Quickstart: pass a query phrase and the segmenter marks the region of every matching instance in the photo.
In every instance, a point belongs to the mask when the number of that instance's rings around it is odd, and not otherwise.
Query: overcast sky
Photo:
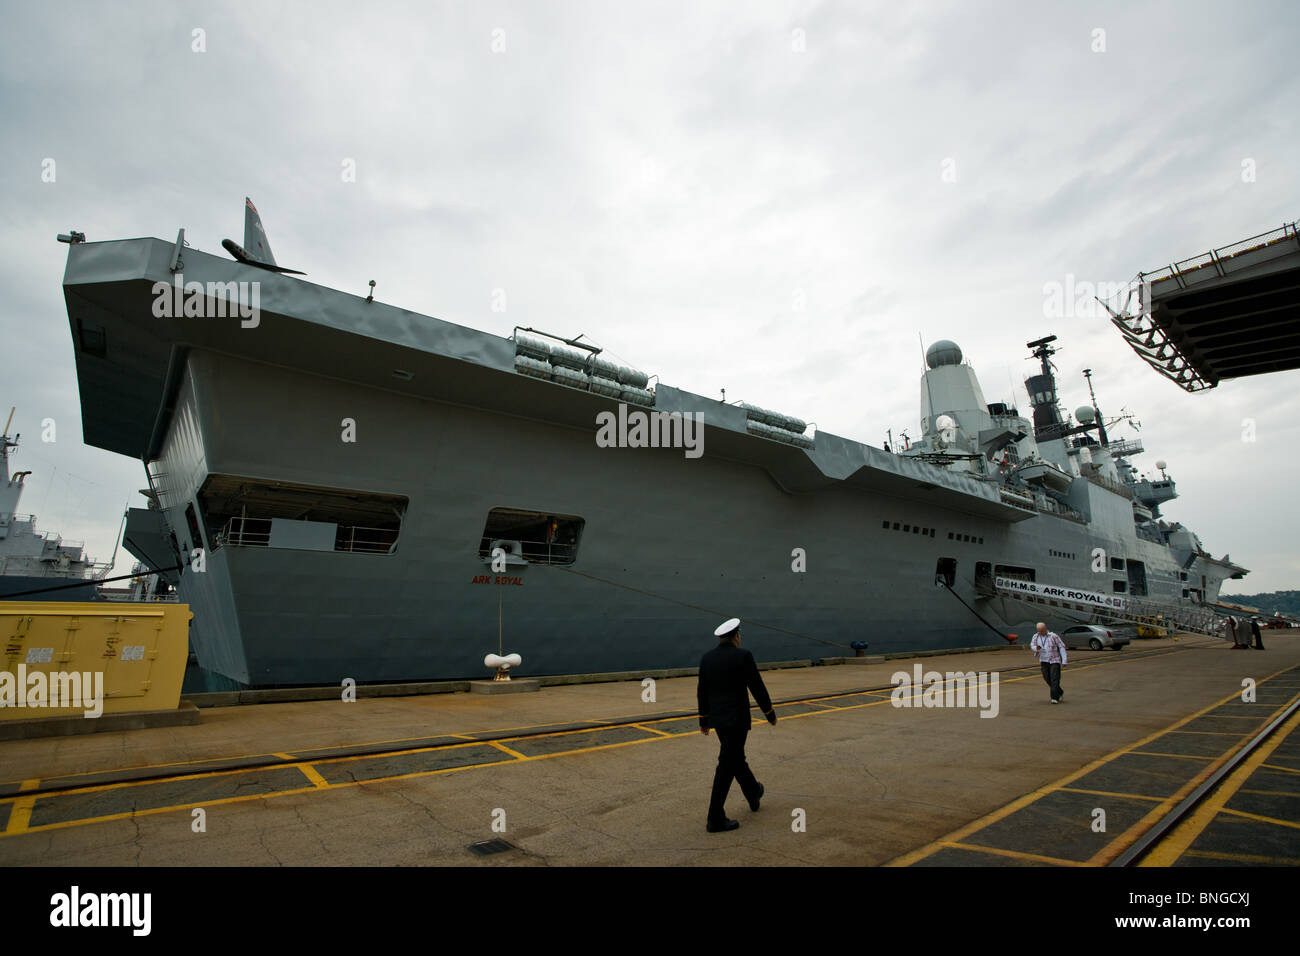
[[[309,272],[309,281],[363,295],[373,277],[378,300],[504,336],[517,324],[586,338],[674,387],[775,408],[847,437],[879,445],[889,428],[919,435],[920,338],[957,340],[992,401],[1012,401],[1027,412],[1028,340],[1056,333],[1063,408],[1088,401],[1081,369],[1090,366],[1103,413],[1134,412],[1148,453],[1134,461],[1148,473],[1164,458],[1182,496],[1163,510],[1198,531],[1206,548],[1253,569],[1235,593],[1299,588],[1300,371],[1233,381],[1190,395],[1148,369],[1095,307],[1050,314],[1050,289],[1122,280],[1300,218],[1300,84],[1294,68],[1300,9],[1294,2],[1174,3],[656,3],[270,4],[7,4],[0,41],[3,313],[3,402],[25,439],[12,467],[34,471],[20,509],[106,559],[126,504],[143,505],[141,464],[82,444],[73,348],[60,284],[67,252],[54,235],[75,228],[94,240],[185,234],[193,246],[222,256],[221,238],[242,240],[244,195],[257,203],[279,263]],[[44,418],[57,423],[56,442],[39,441]],[[1254,419],[1256,442],[1242,441],[1243,419]]]

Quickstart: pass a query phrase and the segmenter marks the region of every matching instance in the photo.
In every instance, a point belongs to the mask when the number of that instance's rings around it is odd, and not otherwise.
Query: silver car
[[[1101,650],[1107,647],[1117,650],[1130,643],[1137,628],[1093,625],[1077,625],[1068,628],[1061,632],[1061,636],[1067,647],[1071,649],[1088,648],[1094,650]]]

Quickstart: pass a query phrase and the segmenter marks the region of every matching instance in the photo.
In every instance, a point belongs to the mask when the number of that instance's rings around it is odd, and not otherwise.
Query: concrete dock
[[[470,866],[1099,865],[1107,863],[1300,694],[1300,632],[1269,631],[1265,650],[1234,651],[1223,641],[1195,636],[1138,641],[1121,651],[1072,651],[1062,676],[1065,700],[1054,706],[1027,647],[886,661],[763,671],[779,717],[774,728],[756,715],[746,750],[750,765],[767,790],[758,813],[752,813],[735,785],[727,807],[740,830],[707,834],[704,815],[719,744],[697,732],[694,677],[659,678],[651,696],[642,681],[546,686],[539,693],[486,696],[466,693],[206,707],[198,725],[0,742],[0,864],[89,866],[460,865]],[[1300,864],[1300,736],[1284,726],[1267,755],[1162,850],[1158,865]],[[893,675],[922,673],[996,675],[996,716],[950,694],[936,706],[896,706]],[[1246,680],[1253,682],[1254,701],[1241,700]]]

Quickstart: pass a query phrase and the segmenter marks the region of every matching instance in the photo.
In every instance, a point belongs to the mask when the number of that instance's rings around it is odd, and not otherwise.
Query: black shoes
[[[711,821],[706,824],[707,831],[711,833],[731,831],[739,828],[740,824],[736,820],[724,818],[721,822],[716,823]],[[755,812],[759,810],[760,802],[765,792],[765,788],[763,784],[759,783],[757,797],[749,802],[750,809]]]

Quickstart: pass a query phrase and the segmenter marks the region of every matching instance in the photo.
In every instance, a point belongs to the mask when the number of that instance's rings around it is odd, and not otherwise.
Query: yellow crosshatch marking
[[[1155,751],[1137,750],[1127,751],[1138,756],[1151,756],[1176,759],[1205,760],[1211,760],[1215,757],[1204,755],[1167,753]]]
[[[1171,796],[1160,800],[1142,819],[1112,841],[1087,861],[1087,865],[1103,865],[1119,856],[1170,809],[1183,799],[1229,759],[1238,748],[1233,748],[1216,758],[1190,755],[1153,753],[1138,749],[1208,713],[1216,708],[1240,699],[1240,691],[1234,693],[1138,741],[1095,760],[1060,780],[1027,794],[1008,804],[939,839],[884,864],[888,866],[909,866],[932,855],[947,846],[963,845],[971,849],[973,845],[961,843],[964,839],[1026,807],[1052,792],[1069,790],[1068,784],[1084,777],[1120,756],[1138,755],[1206,760],[1208,764]],[[1275,738],[1267,752],[1254,754],[1250,761],[1263,762],[1282,738]],[[1260,680],[1260,684],[1291,669],[1286,667]],[[1288,704],[1274,710],[1273,714],[1280,713]],[[1244,735],[1238,735],[1243,746],[1247,741]]]
[[[1297,712],[1223,781],[1207,800],[1173,830],[1139,865],[1143,867],[1168,866],[1189,850],[1192,844],[1220,813],[1227,813],[1261,822],[1300,829],[1300,824],[1247,814],[1241,811],[1228,811],[1225,805],[1266,761],[1295,728],[1300,725],[1300,712]]]
[[[1300,829],[1300,822],[1289,821],[1225,807],[1219,812],[1273,825],[1296,829]]]
[[[525,734],[493,740],[483,740],[471,735],[445,734],[433,736],[463,738],[466,742],[453,744],[295,761],[255,768],[237,768],[134,781],[95,785],[1,799],[0,803],[13,803],[10,819],[3,836],[65,828],[159,813],[254,800],[270,799],[279,796],[402,780],[602,751],[662,740],[683,738],[698,734],[695,727],[677,734],[629,723],[619,724],[609,717],[603,725],[539,734]],[[33,805],[37,799],[56,799],[63,796],[100,792],[129,787],[289,768],[297,767],[313,786],[278,790],[272,792],[241,795],[57,822],[33,827],[28,826]],[[502,752],[508,759],[383,776],[359,780],[348,780],[330,783],[317,770],[317,766],[436,751],[445,752],[487,745]],[[640,739],[579,747],[528,756],[506,745],[510,742],[592,734],[628,726],[635,727],[651,735]],[[841,705],[826,704],[824,709],[786,715],[782,720],[884,705],[891,702],[891,691],[875,691],[879,698],[862,703]],[[1151,659],[1179,651],[1167,650],[1144,655],[1110,659],[1073,667],[1075,671]],[[866,695],[867,691],[851,690],[809,699],[785,702],[807,704]],[[1022,676],[1002,679],[1001,684],[1041,679],[1036,671]],[[999,851],[992,848],[967,845],[966,849],[1011,856],[1015,851]],[[1078,863],[1042,857],[1042,861],[1074,866]],[[39,779],[23,782],[23,789],[39,787]],[[1020,800],[1026,803],[1048,791],[1043,790]],[[1202,715],[1202,711],[1181,720],[1175,727]],[[948,837],[948,842],[955,846],[959,832]],[[1023,665],[1016,665],[1008,670],[1028,669]],[[1160,734],[1156,734],[1137,743],[1144,743]],[[553,722],[531,726],[553,726]],[[212,758],[189,763],[211,762]],[[277,757],[290,756],[286,754],[272,754]],[[185,764],[168,764],[158,766],[176,766]],[[689,716],[666,719],[689,719]],[[29,801],[24,809],[23,800]]]
[[[645,731],[665,737],[671,737],[676,735],[638,723],[629,725],[630,726]]]
[[[506,746],[499,742],[491,741],[490,745],[512,757],[521,760],[528,759],[525,755]]]

